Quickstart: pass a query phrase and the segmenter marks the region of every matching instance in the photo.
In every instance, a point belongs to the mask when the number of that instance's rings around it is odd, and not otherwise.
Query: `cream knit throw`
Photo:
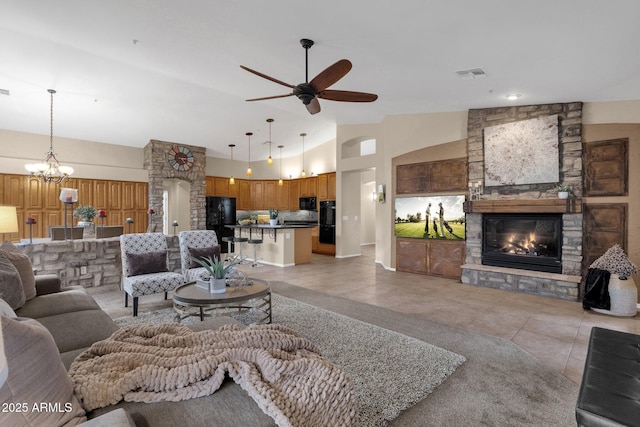
[[[351,380],[341,369],[320,355],[316,346],[290,329],[280,325],[267,325],[244,328],[234,325],[227,325],[215,330],[195,332],[180,324],[136,325],[120,329],[109,338],[94,344],[74,361],[69,372],[75,387],[75,394],[86,411],[117,403],[122,400],[143,402],[178,401],[212,394],[220,387],[227,374],[247,392],[264,412],[275,420],[278,426],[350,426],[355,424],[356,404]]]

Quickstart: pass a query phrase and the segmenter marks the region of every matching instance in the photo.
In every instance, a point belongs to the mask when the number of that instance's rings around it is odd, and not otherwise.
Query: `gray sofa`
[[[135,425],[139,427],[154,426],[173,426],[178,425],[191,426],[274,426],[275,422],[261,411],[255,402],[237,385],[228,379],[219,390],[212,395],[178,402],[142,403],[122,402],[118,404],[95,410],[87,414],[88,422],[82,425],[116,426]],[[50,332],[58,348],[63,365],[67,371],[74,359],[85,349],[95,342],[107,338],[117,329],[116,325],[83,288],[74,288],[60,289],[60,283],[55,276],[36,277],[37,296],[24,304],[16,313],[19,317],[26,317],[37,320]],[[217,318],[191,325],[192,330],[212,329],[234,320],[226,318]]]

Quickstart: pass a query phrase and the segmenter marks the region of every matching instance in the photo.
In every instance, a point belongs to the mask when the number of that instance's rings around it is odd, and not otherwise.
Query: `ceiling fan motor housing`
[[[296,86],[293,90],[293,94],[299,98],[303,103],[305,105],[307,105],[317,96],[315,91],[309,84],[303,83]]]

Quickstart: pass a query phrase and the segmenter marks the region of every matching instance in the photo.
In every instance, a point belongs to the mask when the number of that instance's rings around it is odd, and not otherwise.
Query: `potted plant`
[[[279,212],[275,209],[273,208],[269,208],[270,225],[273,226],[277,225],[277,220]]]
[[[604,270],[610,273],[608,285],[608,291],[611,302],[611,308],[607,314],[611,314],[621,316],[635,316],[637,312],[637,289],[632,276],[638,273],[638,268],[628,257],[620,246],[621,245],[615,244],[589,266],[589,270],[594,269]]]
[[[97,210],[90,205],[79,205],[75,210],[73,216],[80,218],[84,222],[91,222],[93,218],[97,216]]]
[[[569,196],[572,192],[572,185],[561,184],[557,186],[556,186],[555,190],[558,194],[559,199],[565,199],[569,197]]]
[[[226,276],[231,270],[233,266],[240,263],[241,259],[232,259],[226,264],[224,260],[218,259],[214,259],[210,257],[203,257],[200,259],[194,258],[193,261],[194,261],[206,269],[210,273],[209,293],[222,293],[226,292]]]

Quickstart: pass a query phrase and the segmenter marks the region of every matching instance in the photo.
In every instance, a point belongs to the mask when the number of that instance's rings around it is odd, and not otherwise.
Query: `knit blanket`
[[[95,343],[72,362],[69,373],[74,385],[74,393],[86,411],[118,403],[123,400],[141,402],[178,401],[209,395],[219,389],[226,374],[242,387],[266,414],[273,418],[278,426],[350,426],[355,424],[356,402],[351,380],[344,371],[320,355],[318,348],[311,342],[283,325],[264,325],[245,328],[235,325],[226,325],[218,329],[194,332],[185,326],[177,324],[148,325],[144,324],[125,327],[115,332],[110,338]]]

